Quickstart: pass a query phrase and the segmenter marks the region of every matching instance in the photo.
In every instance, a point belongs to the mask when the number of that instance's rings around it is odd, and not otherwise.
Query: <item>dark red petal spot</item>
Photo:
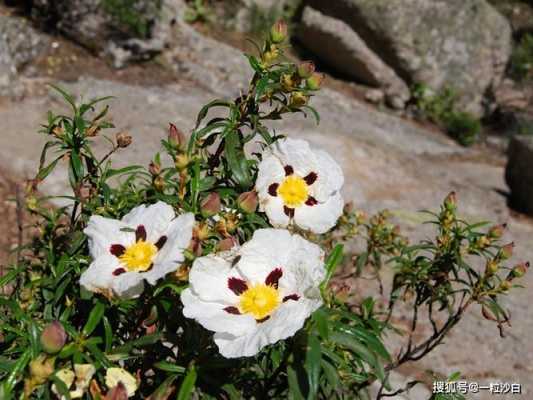
[[[310,196],[309,196],[305,203],[308,206],[316,206],[314,205],[318,204],[318,202],[314,197]]]
[[[228,279],[228,288],[232,291],[238,296],[240,295],[248,289],[247,283],[243,280],[238,278],[232,277]]]
[[[161,249],[165,244],[167,240],[167,236],[161,236],[155,244],[158,250],[162,250]]]
[[[115,256],[118,257],[122,256],[126,250],[124,246],[119,244],[114,244],[110,246],[110,253]]]
[[[271,317],[269,316],[267,316],[261,319],[256,319],[257,324],[258,323],[262,323],[266,321]]]
[[[292,175],[294,172],[294,170],[292,166],[288,165],[284,167],[285,172],[286,176]]]
[[[225,307],[224,310],[225,311],[228,313],[232,314],[239,315],[241,314],[238,308],[234,306],[227,306],[229,307]]]
[[[272,183],[268,188],[268,192],[271,196],[275,197],[277,196],[277,192],[279,185],[278,183]]]
[[[118,276],[128,271],[125,270],[127,269],[122,268],[118,268],[114,270],[113,273],[114,276]]]
[[[315,172],[311,172],[311,173],[304,177],[304,181],[309,185],[311,185],[317,180],[318,176]]]
[[[285,302],[289,300],[293,300],[295,301],[299,300],[300,296],[296,294],[292,294],[287,296],[286,296],[283,298],[283,302]]]
[[[139,225],[136,229],[135,233],[136,237],[136,241],[146,241],[147,235],[145,227],[143,225]]]
[[[293,218],[294,216],[294,208],[290,208],[286,206],[284,206],[283,210],[286,215],[290,218]]]
[[[275,268],[275,269],[271,271],[265,280],[265,284],[273,287],[277,289],[279,280],[282,276],[283,272],[281,268]]]

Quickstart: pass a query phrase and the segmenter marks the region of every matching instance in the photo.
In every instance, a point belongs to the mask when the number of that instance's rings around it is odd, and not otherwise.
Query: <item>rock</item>
[[[533,33],[533,4],[531,5],[524,2],[515,2],[511,3],[498,1],[493,0],[494,6],[504,15],[509,19],[513,31],[518,37],[526,33]]]
[[[408,87],[389,66],[384,63],[365,43],[357,33],[346,23],[338,19],[325,15],[310,7],[305,7],[302,16],[298,37],[304,45],[326,63],[335,69],[364,84],[383,89],[389,102],[401,109],[410,96]]]
[[[69,38],[98,54],[105,55],[111,59],[115,67],[123,67],[127,62],[147,59],[163,50],[166,30],[159,26],[161,11],[160,3],[147,0],[136,0],[133,6],[128,2],[120,0],[37,0],[33,2],[32,14],[35,19],[46,25],[52,25]]]
[[[385,96],[384,92],[378,89],[370,89],[365,92],[365,100],[373,104],[378,104],[382,103],[385,97]]]
[[[368,46],[403,78],[408,84],[423,83],[438,91],[446,87],[454,88],[459,96],[459,106],[479,116],[483,111],[482,100],[486,90],[501,80],[511,53],[511,29],[507,20],[484,0],[329,0],[308,0],[308,4],[326,14],[344,21],[361,36]]]
[[[249,32],[257,28],[256,24],[260,24],[269,23],[281,17],[287,17],[286,13],[291,14],[291,10],[295,10],[298,0],[240,0],[226,6],[228,11],[227,16],[231,20],[229,26],[239,32]],[[232,10],[235,15],[230,15]]]
[[[13,82],[19,70],[39,55],[44,48],[47,42],[46,38],[31,27],[27,20],[18,17],[0,16],[0,94],[9,94],[11,89],[14,87]]]
[[[510,199],[511,205],[515,208],[528,214],[533,215],[533,136],[527,135],[517,135],[511,139],[508,149],[508,162],[505,173],[506,180],[511,192]]]

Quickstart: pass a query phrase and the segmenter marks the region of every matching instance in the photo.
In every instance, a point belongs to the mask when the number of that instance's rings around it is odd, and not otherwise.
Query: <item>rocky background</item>
[[[530,0],[229,0],[221,1],[143,0],[6,0],[0,7],[0,227],[0,265],[6,262],[19,234],[15,188],[34,173],[44,138],[36,133],[49,108],[60,109],[64,106],[46,84],[54,83],[85,98],[114,95],[111,111],[115,126],[134,135],[134,144],[119,157],[118,164],[149,164],[170,121],[185,131],[192,129],[199,107],[215,97],[236,98],[252,74],[241,51],[254,51],[245,39],[256,36],[280,17],[290,21],[293,42],[288,56],[297,59],[311,59],[328,75],[326,87],[312,101],[323,117],[319,127],[310,120],[295,118],[272,125],[274,129],[307,139],[335,155],[346,174],[345,197],[367,213],[387,207],[412,237],[420,239],[432,231],[420,231],[421,209],[434,209],[450,190],[457,191],[464,217],[474,221],[487,220],[509,224],[508,240],[517,242],[516,260],[533,260],[533,196],[533,5]],[[529,307],[533,299],[531,274],[525,278],[526,288],[508,299],[513,325],[503,340],[494,326],[483,319],[480,310],[474,310],[452,333],[446,343],[417,365],[408,365],[392,378],[399,386],[412,378],[426,381],[398,399],[429,399],[433,374],[441,378],[459,370],[465,379],[483,384],[498,381],[522,383],[523,395],[495,397],[533,399],[533,343],[529,338],[533,329],[533,315]],[[355,300],[373,289],[364,282],[345,279]],[[63,178],[58,172],[43,189],[50,194],[64,193]],[[469,398],[494,398],[486,392]],[[390,337],[391,344],[399,343],[398,338]]]

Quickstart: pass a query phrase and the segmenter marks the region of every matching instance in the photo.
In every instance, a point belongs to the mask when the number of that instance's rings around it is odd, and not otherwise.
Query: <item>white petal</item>
[[[320,150],[315,152],[317,163],[317,169],[316,171],[318,178],[315,183],[311,186],[313,195],[317,201],[322,202],[326,201],[334,194],[338,192],[342,188],[344,181],[344,176],[341,168],[327,152]]]
[[[143,205],[136,207],[125,216],[123,217],[122,221],[133,229],[142,224],[146,229],[148,241],[155,242],[164,234],[175,215],[173,208],[166,203],[160,201],[147,207]]]
[[[190,213],[187,213],[179,216],[171,222],[165,234],[167,237],[167,241],[157,255],[157,262],[173,261],[180,264],[184,259],[183,252],[189,245],[192,238],[192,234],[194,223],[195,223],[194,214]]]
[[[113,280],[117,278],[113,274],[114,271],[121,266],[117,258],[110,254],[104,254],[93,261],[85,272],[80,276],[80,285],[92,292],[104,291],[112,288]]]
[[[268,151],[264,153],[262,161],[258,164],[258,175],[256,181],[256,190],[259,194],[264,196],[268,194],[268,188],[271,184],[276,183],[280,183],[285,176],[285,172],[283,166],[278,158],[274,156]]]
[[[286,138],[275,142],[272,148],[272,153],[279,158],[284,167],[285,166],[289,165],[293,167],[295,173],[303,177],[309,173],[317,169],[317,164],[315,154],[311,149],[307,141],[299,139]]]
[[[238,270],[231,267],[231,263],[227,260],[217,255],[212,254],[204,257],[197,258],[194,262],[189,275],[189,279],[190,287],[197,296],[204,301],[213,302],[219,302],[230,305],[234,304],[238,301],[238,297],[228,288],[228,279],[231,277],[242,278]]]
[[[185,317],[194,319],[206,329],[217,332],[225,332],[234,335],[242,335],[247,333],[254,329],[257,324],[253,316],[248,314],[242,315],[233,314],[229,313],[224,310],[227,304],[212,302],[207,302],[203,301],[190,289],[185,289],[181,295],[181,300],[184,306],[183,313]]]
[[[288,226],[290,222],[290,218],[285,214],[284,209],[284,204],[281,198],[277,197],[270,196],[264,199],[263,203],[260,203],[262,212],[263,211],[266,213],[270,223],[275,227],[284,227]]]
[[[158,280],[164,278],[168,274],[177,270],[180,264],[179,262],[171,261],[164,262],[154,262],[153,267],[147,272],[142,272],[138,274],[144,279],[151,285],[155,285]]]
[[[120,297],[124,299],[136,298],[143,292],[144,286],[143,274],[136,272],[126,272],[114,277],[113,283],[112,287],[115,294]]]
[[[88,388],[91,380],[96,371],[95,367],[91,364],[74,364],[74,369],[76,377],[76,389],[83,392]]]
[[[114,244],[121,244],[125,246],[129,245],[134,241],[134,237],[126,232],[120,230],[128,226],[118,220],[116,220],[99,216],[91,216],[87,226],[83,232],[88,236],[90,253],[93,258],[96,258],[104,254],[109,254],[110,246]]]
[[[111,389],[117,386],[121,382],[125,386],[128,396],[128,397],[132,397],[135,393],[138,387],[137,379],[130,373],[122,368],[117,368],[113,367],[107,369],[105,379],[106,386]]]
[[[305,205],[295,209],[294,222],[300,227],[311,231],[318,234],[325,233],[335,226],[339,217],[342,215],[344,203],[343,199],[340,193],[336,193],[324,203],[319,203],[313,206],[307,206]]]
[[[227,358],[248,357],[256,355],[263,347],[294,335],[298,330],[302,328],[308,316],[321,305],[320,301],[301,300],[284,302],[267,321],[257,324],[257,328],[248,334],[240,336],[223,333],[215,333],[214,340],[218,347],[221,354]]]
[[[284,268],[288,263],[291,258],[292,246],[292,236],[289,231],[282,229],[273,229],[269,228],[256,230],[253,235],[252,239],[244,244],[239,251],[240,259],[236,266],[245,278],[254,283],[263,283],[270,272],[274,269],[279,267]]]

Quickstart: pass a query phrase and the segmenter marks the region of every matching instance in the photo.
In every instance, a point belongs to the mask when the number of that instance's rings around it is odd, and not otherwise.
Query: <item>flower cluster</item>
[[[253,356],[264,347],[293,335],[302,327],[308,316],[322,304],[319,286],[325,275],[323,252],[319,246],[288,230],[267,228],[256,230],[251,240],[231,250],[208,254],[195,259],[189,273],[190,287],[182,293],[183,315],[196,320],[207,329],[215,332],[214,340],[223,356],[230,357]],[[176,217],[173,208],[163,201],[149,206],[138,206],[120,220],[92,216],[85,231],[93,261],[81,277],[80,284],[87,290],[103,294],[108,297],[134,298],[142,293],[145,281],[152,285],[168,274],[176,271],[185,262],[185,249],[190,248],[201,227],[196,226],[193,213],[184,213]],[[259,198],[260,210],[264,211],[274,228],[289,228],[293,226],[318,234],[326,232],[335,225],[343,210],[343,201],[340,192],[344,180],[341,168],[325,151],[313,151],[305,140],[281,139],[265,149],[260,163],[254,192],[245,193],[239,205],[253,194]],[[216,210],[220,210],[220,197],[213,193],[202,202],[202,217],[211,217],[214,213],[205,212],[216,204]]]

